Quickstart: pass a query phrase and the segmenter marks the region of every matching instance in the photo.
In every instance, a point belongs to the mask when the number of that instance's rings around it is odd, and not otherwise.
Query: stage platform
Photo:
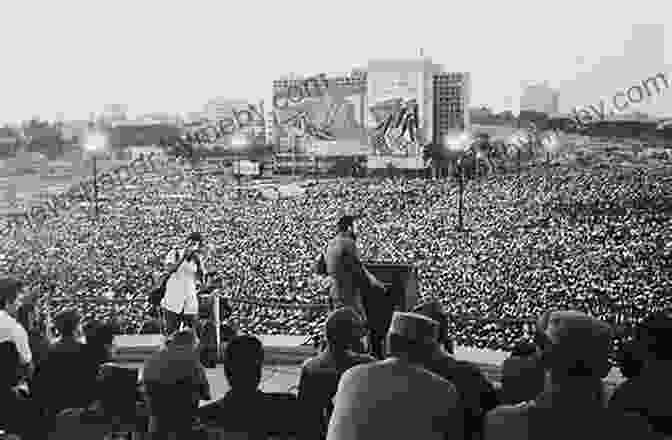
[[[278,383],[272,385],[266,391],[287,391],[284,385],[292,386],[298,382],[299,369],[301,363],[318,352],[314,347],[303,345],[307,338],[306,336],[272,335],[259,335],[264,346],[265,356],[265,373],[272,372]],[[116,337],[115,342],[118,348],[117,359],[120,362],[139,365],[163,345],[163,335],[121,335]],[[457,346],[455,352],[455,357],[462,360],[466,360],[478,366],[492,383],[499,384],[501,380],[501,366],[504,360],[510,356],[508,352]],[[624,380],[618,369],[613,367],[605,381],[611,388]],[[217,375],[210,381],[220,383],[225,380],[218,372],[222,372],[221,368],[209,369],[209,375]]]

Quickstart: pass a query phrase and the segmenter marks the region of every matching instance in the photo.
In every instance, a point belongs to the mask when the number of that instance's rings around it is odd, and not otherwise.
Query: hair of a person
[[[511,355],[519,357],[526,357],[531,356],[536,353],[537,347],[533,342],[525,341],[519,341],[513,348]]]
[[[438,342],[450,353],[453,354],[454,350],[453,344],[453,340],[448,336],[449,328],[449,321],[447,316],[445,312],[439,309],[432,309],[426,310],[418,310],[417,314],[418,313],[423,315],[435,321],[439,324],[439,338]]]
[[[203,242],[203,237],[201,233],[197,232],[193,232],[188,236],[187,241],[192,242],[204,243]]]
[[[198,345],[199,342],[198,337],[194,331],[194,330],[188,328],[183,330],[179,330],[173,334],[170,338],[170,344],[178,346],[191,346]]]
[[[69,337],[74,335],[81,321],[81,317],[77,311],[73,309],[69,309],[64,311],[60,313],[54,318],[55,326],[59,332],[61,336]]]
[[[405,358],[414,363],[424,363],[428,361],[434,352],[436,345],[433,343],[422,343],[394,333],[388,333],[387,338],[388,355]]]
[[[261,341],[257,337],[249,335],[241,335],[233,338],[227,346],[225,350],[224,370],[227,378],[232,388],[251,391],[257,389],[261,380],[264,356],[263,346]]]
[[[16,318],[19,323],[27,330],[33,326],[31,320],[35,311],[35,307],[34,304],[22,304],[17,310]]]
[[[0,278],[0,310],[4,310],[8,304],[13,303],[17,298],[19,293],[23,287],[24,283],[17,279],[11,278],[5,277],[7,278]]]
[[[6,389],[10,387],[15,386],[18,381],[19,376],[18,375],[20,363],[20,355],[15,343],[12,341],[4,341],[0,343],[0,390],[4,391]]]
[[[347,215],[342,217],[341,217],[337,223],[337,230],[340,232],[346,231],[348,228],[353,227],[354,223],[356,219],[354,216]]]
[[[672,309],[661,310],[654,312],[647,316],[635,329],[635,339],[643,351],[645,356],[652,360],[661,360],[668,361],[672,360]]]

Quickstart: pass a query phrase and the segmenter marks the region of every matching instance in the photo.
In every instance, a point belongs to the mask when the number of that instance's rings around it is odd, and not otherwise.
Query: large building
[[[471,126],[470,115],[468,104],[470,103],[471,91],[471,87],[470,74],[466,72],[460,73],[443,73],[435,74],[432,79],[433,87],[433,142],[438,143],[442,142],[443,136],[451,132],[465,130],[469,130]]]
[[[549,114],[553,114],[559,112],[559,92],[553,88],[549,87],[547,82],[536,84],[529,85],[524,89],[520,99],[520,111],[531,111]]]
[[[344,75],[331,75],[321,74],[304,77],[294,75],[281,78],[273,82],[273,113],[275,138],[272,142],[283,151],[322,154],[342,154],[345,150],[382,158],[395,157],[403,162],[402,158],[421,158],[423,146],[447,130],[468,129],[470,125],[468,109],[471,93],[470,77],[468,73],[446,73],[442,66],[422,56],[408,59],[378,59],[369,61],[365,68],[357,68]]]
[[[245,100],[234,100],[221,97],[213,98],[205,104],[203,111],[203,116],[207,121],[212,122],[223,120],[231,117],[233,109],[243,108],[247,108],[249,101]]]

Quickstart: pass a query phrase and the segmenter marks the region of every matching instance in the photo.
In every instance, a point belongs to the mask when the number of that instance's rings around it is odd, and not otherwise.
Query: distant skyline
[[[72,0],[25,2],[10,0],[3,7],[3,23],[0,29],[3,62],[0,71],[0,123],[14,123],[36,116],[49,120],[87,120],[91,112],[101,113],[107,104],[126,104],[130,117],[148,113],[185,113],[200,111],[209,100],[219,97],[256,102],[263,99],[270,110],[272,81],[293,72],[299,75],[349,71],[355,66],[365,66],[369,59],[416,57],[421,47],[426,55],[450,71],[472,72],[472,107],[487,105],[497,112],[510,110],[517,114],[523,83],[546,81],[560,92],[560,112],[569,112],[572,107],[590,104],[663,71],[672,79],[672,59],[665,59],[665,47],[672,47],[672,33],[663,31],[671,23],[667,2],[646,0],[636,2],[637,14],[630,2],[622,4],[601,0],[593,2],[570,0],[547,5],[525,0],[488,4],[470,2],[438,4],[427,0],[417,0],[394,9],[388,2],[345,0],[328,4],[303,1],[231,3],[210,1],[172,2],[119,0],[113,3]],[[672,117],[672,88],[634,110]]]

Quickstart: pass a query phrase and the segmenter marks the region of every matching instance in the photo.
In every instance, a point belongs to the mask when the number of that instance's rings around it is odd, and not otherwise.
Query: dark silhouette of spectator
[[[335,440],[377,438],[394,439],[424,439],[463,438],[463,411],[460,405],[458,394],[453,384],[423,367],[432,357],[437,347],[439,324],[419,314],[395,312],[388,334],[387,344],[389,357],[385,360],[356,366],[346,371],[341,378],[334,400],[334,408],[328,428],[327,440]]]
[[[198,417],[204,424],[230,432],[247,433],[252,438],[266,438],[272,435],[284,437],[297,434],[298,414],[295,395],[284,393],[265,393],[258,389],[262,375],[264,355],[262,343],[259,339],[253,336],[244,335],[236,337],[226,346],[224,360],[224,370],[231,388],[223,398],[202,407],[198,412]],[[260,417],[252,418],[250,414],[258,414]]]
[[[301,409],[303,438],[312,440],[326,437],[328,422],[333,410],[332,399],[336,392],[340,378],[345,371],[356,365],[375,361],[376,359],[369,355],[356,353],[353,349],[358,346],[359,342],[363,336],[363,323],[360,316],[352,309],[345,307],[331,313],[326,322],[324,331],[327,344],[326,349],[315,357],[306,360],[302,367],[298,387],[298,398]]]
[[[655,431],[668,436],[672,435],[672,408],[667,401],[672,392],[672,386],[669,376],[672,366],[672,310],[655,313],[645,319],[637,328],[634,342],[639,358],[643,360],[643,367],[640,374],[634,375],[618,387],[612,396],[609,405],[613,409],[625,412],[638,414],[646,418]]]
[[[12,316],[16,313],[18,306],[18,296],[24,289],[24,285],[21,281],[10,278],[2,278],[0,281],[0,342],[13,341],[20,355],[20,362],[24,377],[31,377],[34,369],[32,354],[30,348],[29,337],[25,328]]]
[[[159,435],[171,432],[185,433],[190,432],[200,400],[211,400],[210,389],[205,370],[199,359],[198,351],[199,341],[197,336],[193,330],[187,329],[176,333],[167,341],[166,346],[146,361],[142,374],[142,381],[145,386],[151,413],[149,427],[150,433]]]
[[[637,348],[635,341],[629,341],[622,347],[617,356],[616,360],[622,375],[627,379],[631,379],[640,375],[644,367],[645,363],[643,357]]]
[[[431,301],[414,307],[414,311],[423,315],[439,323],[440,335],[436,349],[431,359],[424,365],[428,370],[435,373],[454,384],[459,394],[462,407],[464,411],[465,423],[464,430],[466,439],[480,438],[482,434],[482,427],[484,414],[498,405],[498,398],[496,390],[477,367],[469,362],[456,360],[450,353],[446,352],[445,346],[453,346],[448,336],[448,321],[438,301]]]
[[[55,416],[62,410],[68,408],[83,408],[89,403],[91,389],[81,386],[81,380],[87,376],[87,364],[85,344],[81,342],[80,317],[75,310],[66,310],[55,316],[54,323],[60,337],[57,341],[51,344],[46,358],[41,367],[36,373],[33,383],[35,395],[49,416]]]
[[[537,354],[537,348],[535,344],[524,341],[521,341],[515,346],[510,355],[502,364],[502,377],[501,381],[502,385],[500,396],[502,404],[516,404],[534,399],[543,389],[544,385],[545,372]]]
[[[544,314],[538,325],[540,331],[537,336],[538,344],[541,349],[541,362],[549,377],[541,394],[531,401],[516,405],[503,405],[489,412],[486,417],[484,440],[507,439],[528,439],[543,438],[556,439],[577,438],[582,439],[607,438],[611,439],[654,438],[649,426],[642,417],[625,415],[606,408],[603,379],[608,373],[611,367],[608,357],[612,347],[612,331],[608,324],[580,312],[572,311],[557,311]]]
[[[30,303],[24,303],[17,309],[17,320],[24,328],[28,335],[29,344],[31,351],[35,368],[37,370],[44,360],[45,360],[48,353],[50,342],[40,327],[37,321],[34,304]]]
[[[11,341],[0,342],[0,430],[10,434],[20,435],[22,439],[32,440],[42,438],[38,434],[41,423],[38,410],[33,401],[15,389],[21,377],[21,359],[15,344]]]
[[[151,319],[144,322],[140,330],[140,334],[146,335],[147,334],[161,334],[161,321],[158,319]]]

